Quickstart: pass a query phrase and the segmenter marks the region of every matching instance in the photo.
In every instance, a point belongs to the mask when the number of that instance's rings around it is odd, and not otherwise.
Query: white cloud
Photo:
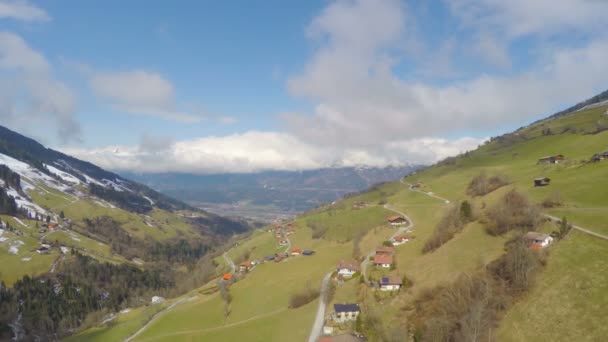
[[[608,10],[608,2],[603,0],[511,0],[507,1],[499,0],[444,0],[449,4],[452,11],[462,19],[464,25],[498,32],[512,38],[522,36],[534,34],[553,34],[561,32],[577,31],[582,32],[592,32],[602,27],[607,27],[606,14]]]
[[[53,77],[51,66],[44,56],[30,47],[21,37],[13,33],[0,31],[0,89],[5,90],[0,100],[0,106],[3,110],[0,114],[3,124],[30,133],[33,126],[47,127],[51,125],[57,126],[57,135],[62,142],[74,139],[79,140],[81,132],[80,127],[74,116],[76,100],[72,90],[62,82]]]
[[[380,147],[367,150],[363,149],[319,148],[286,133],[250,131],[245,133],[219,137],[209,137],[186,141],[175,142],[170,139],[144,136],[139,146],[112,146],[96,149],[63,148],[64,152],[94,163],[102,167],[115,170],[124,170],[140,172],[178,172],[201,173],[252,172],[267,170],[300,170],[336,166],[346,166],[367,165],[374,166],[399,165],[407,163],[429,163],[474,148],[481,143],[481,139],[467,138],[451,141],[435,138],[426,138],[393,142],[387,143]]]
[[[25,0],[0,0],[0,18],[9,18],[22,21],[31,22],[45,22],[51,19],[49,15],[42,9],[32,4]]]
[[[88,68],[83,68],[88,77],[91,89],[99,97],[109,101],[119,109],[134,114],[148,115],[181,122],[196,122],[204,119],[203,115],[192,114],[177,110],[176,106],[175,93],[173,84],[161,75],[155,72],[140,70],[113,72],[101,72],[92,70]]]
[[[29,47],[25,41],[19,36],[13,33],[4,31],[0,31],[0,68],[9,69],[15,69],[29,74],[36,73],[48,73],[50,69],[49,62],[38,52]]]
[[[339,1],[329,6],[311,25],[315,37],[325,37],[302,72],[291,78],[288,85],[293,94],[311,100],[315,105],[314,113],[292,113],[284,115],[292,133],[305,140],[313,141],[320,145],[369,148],[390,141],[409,140],[423,137],[457,133],[464,130],[482,132],[510,125],[521,124],[558,106],[572,104],[593,94],[605,86],[608,72],[604,62],[608,57],[608,39],[598,39],[580,48],[556,48],[546,59],[534,64],[530,70],[505,76],[495,76],[481,72],[472,77],[438,85],[415,81],[394,71],[395,63],[401,56],[389,47],[399,44],[407,34],[400,22],[409,17],[398,3],[388,1],[379,6],[369,6],[369,1]],[[486,44],[496,62],[505,64],[509,61],[500,47]],[[375,28],[363,34],[361,30],[368,27]],[[338,6],[340,12],[330,10]]]

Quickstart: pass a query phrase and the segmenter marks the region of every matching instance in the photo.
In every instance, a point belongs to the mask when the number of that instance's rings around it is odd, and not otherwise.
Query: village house
[[[538,160],[537,164],[557,164],[561,161],[563,161],[565,157],[563,155],[559,154],[560,155],[549,156],[543,157]]]
[[[393,246],[397,246],[408,242],[414,238],[414,236],[412,235],[399,235],[392,239]]]
[[[49,222],[48,227],[50,230],[54,230],[58,228],[58,224],[56,223],[50,223]]]
[[[302,253],[302,255],[307,256],[311,256],[316,253],[314,252],[316,251],[311,250],[303,250]]]
[[[286,235],[290,235],[294,233],[296,231],[293,229],[289,229],[287,230],[286,231]]]
[[[608,159],[608,151],[600,153],[594,155],[591,160],[595,162],[597,162],[601,161],[605,159]]]
[[[230,273],[225,273],[222,278],[225,281],[229,281],[233,279],[233,275]]]
[[[40,248],[36,250],[37,253],[42,254],[50,254],[51,251],[50,248],[43,246],[40,247]]]
[[[319,338],[317,342],[363,342],[366,340],[364,339],[351,334],[340,334],[342,335],[328,336],[324,336],[320,338]]]
[[[294,248],[293,250],[292,248],[291,254],[292,256],[296,256],[302,254],[302,250],[298,248]]]
[[[402,286],[403,282],[402,281],[399,277],[391,275],[391,276],[382,277],[379,282],[379,284],[380,290],[385,291],[392,291],[399,290]]]
[[[348,321],[355,321],[360,313],[360,308],[358,304],[334,304],[334,321],[341,323]]]
[[[394,255],[395,252],[395,248],[390,246],[379,246],[381,247],[377,247],[375,253],[377,255],[387,255],[391,256]]]
[[[542,177],[540,178],[535,178],[534,181],[534,185],[535,187],[548,186],[550,183],[551,179],[546,177]]]
[[[404,218],[400,216],[390,216],[388,219],[389,224],[393,225],[394,226],[403,225],[407,223],[407,220]]]
[[[392,266],[393,262],[393,256],[391,255],[386,255],[378,254],[374,256],[374,265],[378,267],[386,268],[390,268]]]
[[[345,278],[351,278],[355,273],[360,272],[360,267],[359,263],[355,260],[341,260],[337,265],[337,271],[338,275],[340,275]]]
[[[529,232],[524,235],[524,238],[530,247],[537,245],[541,247],[542,248],[546,247],[552,243],[554,238],[550,236],[551,235],[535,232]]]
[[[248,272],[251,270],[255,267],[255,263],[253,262],[244,262],[239,265],[239,271],[242,272]]]
[[[352,204],[352,209],[354,209],[356,210],[364,208],[368,206],[368,203],[363,201],[357,201]]]

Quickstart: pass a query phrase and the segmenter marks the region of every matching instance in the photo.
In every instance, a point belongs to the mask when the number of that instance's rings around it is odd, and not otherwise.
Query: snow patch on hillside
[[[8,251],[10,254],[17,255],[19,252],[19,248],[26,244],[22,241],[20,240],[16,240],[11,242],[10,241]]]
[[[50,165],[45,165],[45,167],[52,173],[56,175],[62,179],[64,181],[68,183],[75,184],[81,184],[83,183],[79,179],[68,173],[58,169]]]

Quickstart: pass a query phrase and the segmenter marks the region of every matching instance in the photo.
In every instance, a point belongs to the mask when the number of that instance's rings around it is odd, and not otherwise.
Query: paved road
[[[443,198],[434,194],[415,189],[412,184],[405,182],[403,178],[401,178],[400,181],[400,183],[407,186],[410,191],[418,192],[442,201],[447,204],[451,203],[451,201],[445,198]]]
[[[320,296],[319,305],[313,326],[309,337],[308,342],[316,342],[321,334],[323,326],[325,316],[326,306],[326,300],[328,288],[329,283],[332,272],[328,272],[323,279],[320,292]]]
[[[172,309],[176,306],[191,298],[191,297],[186,298],[185,296],[184,298],[183,298],[158,312],[143,326],[136,332],[130,336],[125,339],[124,342],[129,342],[140,334],[144,331],[155,321],[159,318],[161,314]]]
[[[573,229],[577,230],[590,235],[606,240],[608,240],[608,236],[594,232],[576,225],[570,223]],[[555,222],[560,223],[561,219],[552,215],[544,214],[544,216]]]
[[[224,252],[223,255],[223,257],[228,265],[229,265],[231,269],[231,273],[235,273],[236,269],[236,267],[233,261],[227,256],[227,252]]]
[[[592,236],[606,240],[608,240],[608,236],[604,235],[570,223],[574,229]],[[403,177],[399,182],[407,186],[409,190],[421,193],[435,198],[444,201],[444,203],[450,203],[450,201],[444,198],[438,196],[414,189],[412,185],[404,181]],[[547,214],[542,214],[546,217],[553,221],[557,222],[561,222],[561,219],[551,215]]]

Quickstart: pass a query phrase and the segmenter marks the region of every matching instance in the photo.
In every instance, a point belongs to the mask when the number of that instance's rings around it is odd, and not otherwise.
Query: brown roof
[[[404,220],[406,219],[400,216],[390,216],[388,219],[389,222],[392,222],[397,221]]]
[[[390,255],[394,254],[395,249],[394,247],[386,246],[376,247],[376,254],[386,254]]]
[[[544,240],[550,236],[551,235],[535,232],[529,232],[524,235],[524,239],[537,241],[541,240]]]
[[[227,273],[223,275],[223,279],[226,280],[231,280],[233,276],[232,274],[228,273]]]
[[[394,238],[395,241],[398,241],[407,239],[411,239],[415,238],[414,235],[402,234],[404,235],[399,235]]]
[[[402,279],[396,276],[392,275],[384,277],[383,276],[380,280],[380,284],[383,285],[402,285],[403,283]]]
[[[360,271],[360,266],[358,262],[354,260],[340,260],[342,261],[338,262],[337,267],[339,269],[344,268],[356,271]]]
[[[393,257],[390,255],[376,255],[374,258],[374,264],[393,264]]]

